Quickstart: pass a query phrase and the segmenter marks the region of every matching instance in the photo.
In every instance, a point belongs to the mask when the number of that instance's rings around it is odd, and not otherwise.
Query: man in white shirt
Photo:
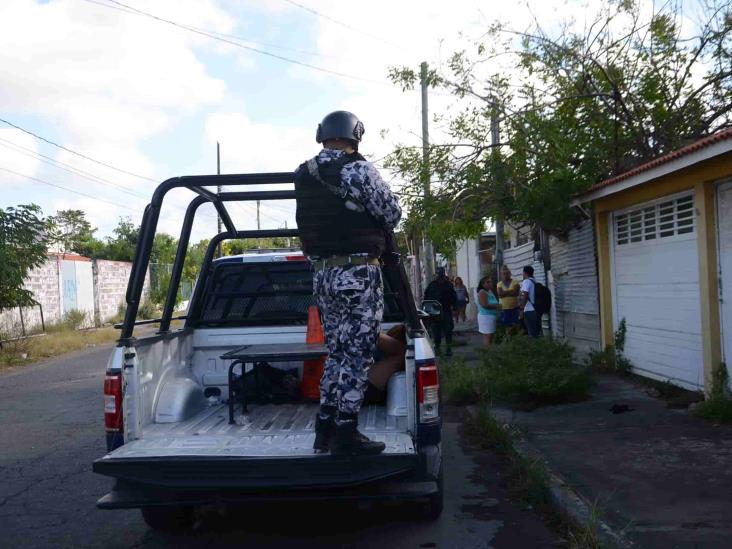
[[[536,338],[541,335],[541,316],[536,310],[534,306],[535,300],[535,293],[534,268],[526,265],[523,269],[523,279],[520,291],[520,302],[519,306],[522,311],[524,324],[527,330],[529,337]]]

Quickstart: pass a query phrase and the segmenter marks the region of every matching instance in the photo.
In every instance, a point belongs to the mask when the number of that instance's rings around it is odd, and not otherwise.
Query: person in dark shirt
[[[436,353],[441,356],[441,344],[444,333],[446,345],[446,356],[452,356],[452,338],[454,326],[453,315],[453,307],[456,303],[457,297],[455,289],[452,283],[446,276],[444,267],[437,268],[437,277],[428,285],[423,298],[434,300],[440,302],[442,308],[440,317],[433,322],[431,326],[432,330]]]

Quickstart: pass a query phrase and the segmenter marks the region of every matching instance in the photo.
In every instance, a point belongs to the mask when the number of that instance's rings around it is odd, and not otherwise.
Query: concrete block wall
[[[117,314],[121,304],[124,304],[128,281],[132,267],[132,263],[128,262],[104,260],[96,259],[93,266],[94,279],[95,321],[97,325],[101,325]],[[148,296],[150,291],[150,276],[148,271],[143,289],[143,297]]]
[[[100,325],[116,315],[120,306],[125,300],[125,295],[132,264],[128,262],[101,260],[95,260],[93,264],[95,310],[95,324]]]
[[[25,283],[25,287],[31,291],[35,299],[41,304],[45,323],[53,322],[59,319],[61,315],[61,298],[59,281],[60,265],[58,257],[50,255],[47,260],[39,267],[31,271]],[[22,315],[18,308],[9,309],[0,313],[0,332],[6,337],[16,337],[22,334],[21,327],[23,323],[27,331],[41,325],[41,309],[37,306],[23,308]]]
[[[124,303],[127,285],[132,266],[130,262],[94,260],[92,266],[93,290],[93,320],[95,325],[100,326],[116,315],[120,304]],[[73,308],[73,306],[64,307],[62,264],[65,256],[68,263],[69,256],[51,254],[44,264],[30,272],[24,286],[31,291],[34,297],[41,305],[45,324],[59,321],[63,316],[64,308]],[[21,321],[21,314],[18,308],[7,310],[0,313],[0,333],[5,337],[16,337],[22,335],[21,325],[24,324],[27,332],[40,328],[41,324],[40,307],[23,308]],[[143,290],[143,298],[150,295],[150,276],[148,271]]]

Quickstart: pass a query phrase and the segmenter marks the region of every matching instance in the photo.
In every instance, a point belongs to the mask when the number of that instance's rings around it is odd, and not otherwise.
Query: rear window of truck
[[[213,264],[213,272],[201,297],[200,317],[195,324],[209,326],[255,326],[306,325],[309,305],[316,305],[312,287],[312,271],[308,261],[281,261],[249,263],[220,261]],[[398,322],[404,320],[395,295],[390,289],[388,280],[384,276],[385,292],[385,305],[384,322]]]

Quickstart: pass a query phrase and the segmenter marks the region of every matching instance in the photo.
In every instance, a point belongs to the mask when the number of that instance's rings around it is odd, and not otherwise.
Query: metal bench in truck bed
[[[258,373],[258,366],[263,362],[271,361],[276,362],[288,362],[301,361],[326,357],[329,350],[322,344],[290,343],[288,344],[261,344],[245,345],[223,354],[220,358],[225,361],[231,361],[228,371],[229,401],[228,407],[230,425],[235,423],[234,417],[235,397],[239,396],[242,401],[243,412],[247,412],[247,405],[243,394],[239,395],[235,394],[234,385],[234,370],[236,366],[241,366],[243,373],[247,363],[251,363],[254,369],[255,379]]]

